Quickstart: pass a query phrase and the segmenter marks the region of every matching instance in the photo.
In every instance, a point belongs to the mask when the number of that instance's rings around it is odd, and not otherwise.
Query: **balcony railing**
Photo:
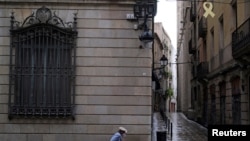
[[[232,54],[234,58],[238,58],[242,57],[242,56],[250,53],[250,18],[249,18],[232,33]]]
[[[206,76],[208,73],[208,62],[203,62],[199,63],[199,65],[197,67],[197,78],[200,79],[206,77]]]

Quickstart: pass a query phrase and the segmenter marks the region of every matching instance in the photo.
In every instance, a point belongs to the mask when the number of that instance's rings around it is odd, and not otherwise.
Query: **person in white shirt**
[[[122,141],[122,139],[126,136],[127,132],[127,131],[128,130],[123,127],[119,127],[118,131],[112,135],[112,138],[111,136],[110,141]]]

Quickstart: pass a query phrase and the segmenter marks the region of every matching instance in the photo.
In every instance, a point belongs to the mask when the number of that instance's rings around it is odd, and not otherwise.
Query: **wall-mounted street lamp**
[[[157,68],[152,69],[155,70],[164,69],[167,64],[168,66],[168,61],[167,57],[163,54],[161,58],[160,59],[160,66],[161,67]]]
[[[153,74],[152,85],[152,89],[155,90],[156,88],[156,81],[160,82],[159,81],[166,72],[165,71],[165,67],[169,64],[181,65],[182,64],[194,64],[194,62],[175,62],[177,63],[168,62],[168,58],[163,54],[161,58],[160,59],[160,67],[154,68],[153,66]],[[158,71],[159,69],[159,73]]]
[[[152,89],[155,90],[158,88],[159,90],[160,86],[159,86],[160,84],[159,80],[160,80],[162,75],[161,72],[162,74],[162,70],[163,72],[165,67],[168,63],[168,60],[166,56],[165,55],[161,55],[163,56],[160,58],[160,64],[161,66],[157,68],[153,68],[153,72],[152,76],[153,74],[152,85]],[[156,74],[156,70],[160,70],[160,71],[159,75]]]
[[[160,63],[163,68],[167,65],[168,65],[168,60],[166,56],[164,55],[163,55],[160,60]]]
[[[134,16],[138,18],[145,18],[147,16],[149,18],[153,18],[155,16],[156,10],[155,6],[156,6],[154,2],[151,1],[151,2],[143,0],[139,1],[138,0],[134,6]]]
[[[148,43],[153,41],[154,39],[152,32],[148,29],[144,29],[144,30],[139,37],[140,41],[145,42],[143,43]]]
[[[143,23],[139,23],[138,28],[144,31],[139,35],[139,40],[143,42],[144,43],[148,43],[153,42],[154,38],[154,36],[152,30],[149,29],[148,23],[148,19],[154,17],[156,13],[156,2],[152,1],[144,1],[143,0],[136,2],[136,4],[134,6],[134,15],[140,22],[140,19],[143,19]]]
[[[154,70],[161,69],[163,69],[166,65],[171,64],[178,64],[176,65],[183,64],[194,64],[194,62],[178,62],[174,63],[168,62],[168,58],[164,55],[163,54],[160,60],[160,65],[162,65],[158,68],[154,68]]]

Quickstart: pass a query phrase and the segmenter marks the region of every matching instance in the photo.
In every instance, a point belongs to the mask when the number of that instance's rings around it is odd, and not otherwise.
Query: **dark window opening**
[[[241,98],[240,83],[240,77],[238,76],[236,77],[231,80],[232,94],[232,121],[233,119],[232,124],[241,124]]]
[[[220,98],[220,122],[221,124],[225,124],[226,122],[226,82],[221,82],[219,86]]]
[[[216,88],[215,84],[213,84],[210,86],[210,91],[211,101],[211,105],[210,109],[211,107],[210,112],[210,124],[215,124],[216,122],[216,90],[215,92]]]

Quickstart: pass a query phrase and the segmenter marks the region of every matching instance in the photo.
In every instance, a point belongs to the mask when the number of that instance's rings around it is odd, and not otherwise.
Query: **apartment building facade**
[[[175,100],[176,96],[172,93],[170,95],[172,96],[168,96],[168,92],[174,92],[173,91],[172,73],[171,62],[170,64],[172,57],[172,49],[173,51],[171,40],[169,36],[164,28],[162,23],[157,21],[154,25],[155,39],[153,53],[154,51],[154,72],[156,77],[159,82],[157,88],[158,86],[158,90],[155,91],[155,101],[156,106],[155,110],[159,112],[161,109],[165,112],[174,112],[176,104]],[[168,64],[163,68],[161,68],[160,60],[163,55],[168,59]],[[162,106],[161,108],[159,107]]]
[[[181,1],[177,3],[177,31],[178,35],[177,48],[177,63],[179,63],[177,66],[177,99],[178,103],[177,107],[177,111],[181,111],[191,119],[193,119],[193,113],[194,115],[193,108],[191,102],[191,91],[192,69],[192,60],[193,58],[188,54],[189,50],[186,46],[187,44],[192,43],[190,39],[194,39],[193,34],[191,33],[195,32],[191,30],[193,25],[193,24],[188,21],[188,7],[191,5],[187,2]],[[188,29],[191,28],[190,30]]]
[[[186,29],[193,31],[191,35],[195,37],[191,39],[190,45],[186,43],[183,45],[190,49],[187,53],[188,53],[191,59],[194,58],[192,78],[191,95],[191,101],[190,101],[196,116],[194,119],[206,126],[209,124],[250,124],[249,83],[249,52],[248,41],[249,35],[246,33],[249,31],[248,24],[248,19],[250,15],[249,10],[249,4],[246,2],[241,2],[233,0],[226,2],[209,2],[206,6],[213,5],[213,15],[204,16],[205,12],[204,6],[205,2],[199,2],[191,1],[189,4],[187,1],[187,17],[183,19],[192,26],[186,26]]]
[[[60,1],[54,0],[14,0],[8,1],[0,0],[0,106],[0,138],[4,141],[11,140],[28,141],[32,140],[43,141],[79,141],[86,140],[90,141],[101,140],[107,141],[111,136],[121,125],[128,130],[127,140],[136,141],[151,141],[151,136],[152,92],[151,88],[152,74],[152,51],[140,48],[141,43],[138,36],[143,30],[135,30],[134,26],[138,21],[134,19],[128,18],[128,14],[134,14],[133,8],[136,0],[112,0],[70,1],[64,0]]]

